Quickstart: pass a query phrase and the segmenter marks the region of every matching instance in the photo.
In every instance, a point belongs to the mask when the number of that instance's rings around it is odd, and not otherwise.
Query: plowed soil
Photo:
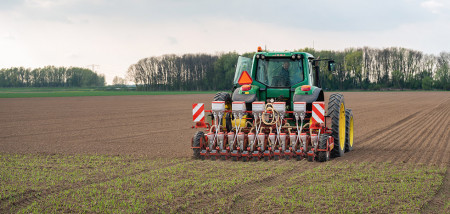
[[[38,98],[20,98],[0,99],[0,152],[10,153],[81,154],[145,155],[151,157],[189,157],[192,153],[189,143],[195,131],[192,127],[191,103],[200,102],[206,103],[207,110],[213,95],[203,94],[197,95],[136,96],[94,97]],[[346,108],[352,108],[355,121],[355,130],[354,151],[334,160],[366,161],[416,162],[448,166],[450,157],[449,137],[450,133],[450,93],[446,92],[344,92]]]

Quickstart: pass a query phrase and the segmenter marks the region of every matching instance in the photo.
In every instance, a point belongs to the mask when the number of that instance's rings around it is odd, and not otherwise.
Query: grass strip
[[[22,98],[45,97],[68,97],[91,96],[117,96],[140,95],[168,95],[191,94],[213,94],[217,92],[213,91],[125,91],[119,90],[117,91],[113,90],[109,91],[90,88],[0,88],[0,98]]]

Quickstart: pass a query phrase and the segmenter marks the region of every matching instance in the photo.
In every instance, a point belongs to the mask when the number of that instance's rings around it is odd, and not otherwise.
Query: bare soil
[[[200,95],[130,96],[96,97],[36,98],[18,98],[0,99],[0,151],[5,153],[84,154],[142,155],[150,157],[191,157],[190,140],[196,130],[192,129],[192,103],[203,102],[208,110],[213,95],[202,94]],[[346,108],[353,109],[355,121],[355,130],[354,151],[334,160],[363,161],[416,162],[448,166],[450,157],[449,137],[450,133],[450,92],[344,92]]]

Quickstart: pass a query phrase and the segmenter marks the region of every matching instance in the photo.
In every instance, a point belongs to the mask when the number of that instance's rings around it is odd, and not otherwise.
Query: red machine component
[[[311,161],[317,160],[321,161],[319,153],[326,153],[327,159],[330,152],[334,147],[334,143],[335,139],[331,136],[332,130],[326,126],[325,107],[325,102],[313,102],[311,111],[306,111],[306,107],[305,103],[300,102],[296,104],[294,111],[285,111],[285,102],[272,103],[273,108],[268,110],[264,103],[260,101],[254,103],[255,111],[247,111],[244,102],[234,102],[232,106],[236,108],[232,110],[224,108],[224,102],[216,101],[212,103],[214,110],[204,110],[204,104],[193,104],[193,121],[196,122],[196,127],[208,128],[207,133],[196,145],[193,138],[191,149],[201,150],[198,155],[203,159],[210,159],[214,160],[220,158],[224,160],[231,158],[234,160],[241,160],[245,161],[250,160],[259,161],[262,157],[265,161],[272,159],[277,160],[284,157],[286,160],[293,158],[298,160],[307,159]],[[235,120],[244,119],[254,125],[250,126],[241,122],[239,126],[233,126],[229,131],[225,125],[225,115],[235,115],[240,117]],[[213,113],[222,115],[221,121],[212,121],[213,126],[205,122],[205,113]],[[308,123],[303,124],[291,125],[288,121],[299,120],[298,114]],[[264,120],[271,120],[277,122],[269,123]],[[305,115],[312,115],[306,118]],[[253,117],[248,117],[248,115],[253,115]]]

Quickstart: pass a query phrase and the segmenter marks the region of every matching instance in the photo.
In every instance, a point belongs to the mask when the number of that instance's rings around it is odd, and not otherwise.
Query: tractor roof
[[[264,56],[271,57],[291,57],[292,55],[299,54],[303,55],[304,57],[310,59],[308,58],[313,58],[315,57],[311,54],[306,52],[258,52],[255,54],[263,54]]]

